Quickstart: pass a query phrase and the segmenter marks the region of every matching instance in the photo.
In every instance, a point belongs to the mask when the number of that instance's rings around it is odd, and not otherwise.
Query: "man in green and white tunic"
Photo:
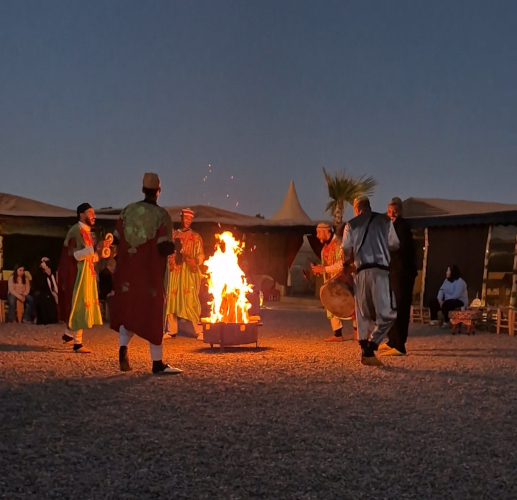
[[[83,203],[77,208],[78,222],[71,227],[65,239],[58,270],[59,319],[65,322],[70,332],[63,335],[63,342],[68,343],[73,342],[73,348],[75,353],[90,353],[91,351],[83,346],[82,339],[84,329],[90,328],[94,325],[102,325],[102,318],[99,305],[97,285],[94,263],[98,261],[99,257],[93,245],[91,230],[96,220],[94,209],[87,203]],[[106,241],[103,245],[110,245]]]

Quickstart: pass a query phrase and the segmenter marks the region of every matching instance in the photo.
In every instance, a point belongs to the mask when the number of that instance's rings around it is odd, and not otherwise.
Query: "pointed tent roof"
[[[291,181],[285,197],[280,207],[270,220],[280,221],[281,220],[289,220],[301,223],[310,223],[312,222],[310,218],[302,208],[297,195],[294,183],[294,181]]]

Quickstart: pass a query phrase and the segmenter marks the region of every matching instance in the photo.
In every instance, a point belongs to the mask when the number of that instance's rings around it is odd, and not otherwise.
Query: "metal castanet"
[[[355,309],[353,267],[345,265],[340,273],[325,283],[320,290],[320,298],[323,305],[327,310],[335,316],[341,319],[349,319],[354,315]]]
[[[114,238],[113,234],[109,233],[108,232],[105,236],[104,240],[108,242],[109,242],[110,247],[103,247],[101,251],[101,254],[102,258],[106,259],[110,258],[112,252],[111,247],[113,243],[114,239]]]

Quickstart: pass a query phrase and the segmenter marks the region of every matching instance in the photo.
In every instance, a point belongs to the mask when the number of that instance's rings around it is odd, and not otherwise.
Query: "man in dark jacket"
[[[389,203],[387,214],[392,221],[400,243],[399,249],[392,253],[390,265],[390,284],[395,297],[397,312],[397,317],[388,334],[388,342],[380,347],[380,351],[386,356],[402,356],[406,354],[405,345],[407,341],[413,290],[415,278],[417,274],[413,236],[409,223],[403,217],[402,200],[396,196]]]

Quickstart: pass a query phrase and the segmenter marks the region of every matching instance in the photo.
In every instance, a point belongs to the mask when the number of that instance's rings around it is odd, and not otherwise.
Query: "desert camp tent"
[[[293,293],[297,294],[310,293],[314,291],[314,283],[311,283],[305,276],[308,274],[310,262],[316,262],[318,259],[309,241],[306,236],[302,235],[302,240],[297,251],[296,256],[290,266],[288,284],[291,288]],[[315,226],[317,222],[312,221],[303,209],[299,200],[295,187],[294,181],[291,181],[284,199],[280,207],[270,220],[279,222],[284,221],[297,222],[301,225]],[[294,247],[296,247],[300,240],[293,241]],[[315,233],[312,230],[310,234]]]
[[[29,199],[22,197],[9,194],[0,193],[0,234],[4,235],[13,234],[25,234],[47,236],[59,236],[63,234],[62,223],[76,218],[75,211]]]
[[[12,270],[15,264],[19,263],[29,267],[36,262],[43,256],[49,257],[53,263],[57,263],[60,253],[63,240],[68,230],[77,220],[76,211],[18,196],[9,194],[0,193],[0,271],[7,269]],[[101,229],[104,224],[112,224],[113,217],[105,217],[103,221],[101,216],[98,225]]]
[[[271,276],[280,285],[287,285],[289,269],[302,243],[304,234],[314,234],[316,224],[308,216],[300,217],[300,211],[304,213],[297,199],[294,204],[291,196],[291,207],[299,206],[299,210],[289,212],[280,220],[270,220],[241,214],[208,206],[191,206],[196,215],[193,227],[203,235],[207,255],[211,254],[215,245],[215,235],[229,229],[246,242],[246,259],[255,274]],[[37,261],[43,254],[57,262],[63,240],[69,227],[76,222],[76,211],[8,194],[0,194],[0,241],[3,245],[3,268],[11,269],[17,261],[28,265]],[[101,232],[113,229],[121,209],[106,208],[97,210],[97,225]],[[181,206],[167,207],[174,223],[179,225]]]
[[[76,217],[75,211],[10,194],[0,193],[0,271],[4,269],[12,269],[17,262],[27,265],[31,262],[37,260],[43,254],[55,259],[59,256],[59,251],[68,227],[72,224]]]
[[[516,272],[514,262],[516,257],[517,215],[517,205],[456,200],[409,198],[403,202],[404,214],[412,225],[416,239],[420,268],[417,286],[422,304],[428,305],[430,299],[436,295],[443,280],[447,266],[458,264],[468,287],[470,302],[477,296],[487,305],[514,305],[517,294]]]
[[[491,225],[498,224],[515,224],[517,221],[517,204],[506,204],[487,202],[479,202],[460,200],[430,199],[420,198],[408,198],[403,203],[405,217],[413,219],[414,226],[424,227],[431,226],[435,227],[442,226],[455,226],[485,224]]]
[[[289,185],[288,190],[280,207],[275,214],[271,217],[270,221],[283,221],[289,224],[309,225],[309,226],[313,225],[313,222],[303,209],[301,205],[295,188],[294,181],[291,180]]]

